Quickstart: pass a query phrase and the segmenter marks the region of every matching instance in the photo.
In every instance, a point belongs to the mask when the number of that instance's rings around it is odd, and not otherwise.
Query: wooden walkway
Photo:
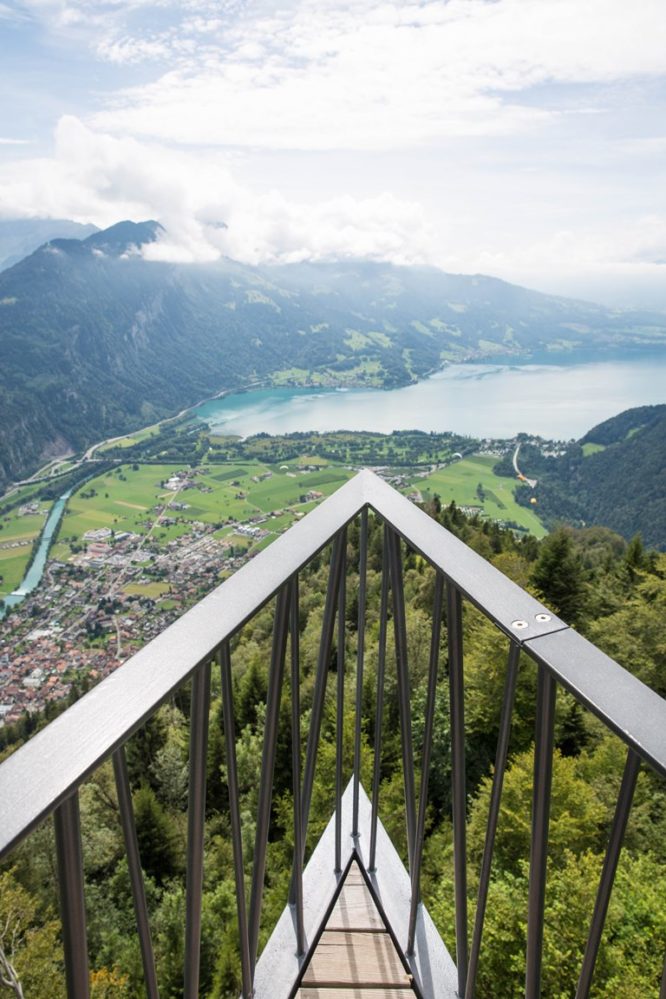
[[[415,999],[411,978],[404,966],[371,895],[357,862],[353,861],[334,908],[303,976],[296,999]]]

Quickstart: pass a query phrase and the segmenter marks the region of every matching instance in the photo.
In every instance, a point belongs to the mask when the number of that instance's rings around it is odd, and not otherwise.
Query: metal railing
[[[199,993],[207,747],[212,665],[220,673],[240,947],[243,995],[292,995],[307,952],[352,851],[363,856],[364,866],[377,877],[376,888],[414,974],[415,987],[421,995],[474,998],[521,650],[537,664],[537,696],[525,988],[526,999],[540,998],[556,689],[565,688],[627,744],[627,757],[575,999],[588,997],[613,882],[641,761],[666,776],[666,702],[375,475],[361,472],[10,757],[0,768],[0,858],[4,857],[48,815],[54,816],[68,996],[80,999],[89,995],[83,867],[78,788],[103,761],[112,757],[148,997],[159,996],[124,744],[176,690],[192,679],[190,737],[184,995],[192,999]],[[470,940],[467,911],[467,884],[463,600],[477,607],[507,637],[507,669],[476,908]],[[446,616],[451,733],[456,969],[440,954],[419,896],[443,612]],[[234,723],[230,640],[272,597],[276,597],[251,886],[246,904]],[[280,947],[290,960],[285,979],[271,977],[271,991],[262,992],[271,946],[257,959],[280,708],[288,646],[290,662],[294,858],[287,916]],[[378,819],[388,627],[393,622],[409,877],[407,889],[381,881],[382,863],[390,864],[385,832]],[[417,806],[401,538],[436,570],[420,785]],[[319,859],[320,881],[304,872],[305,850],[331,653],[337,644],[335,799],[331,851]],[[379,516],[384,524],[371,802],[360,787],[369,510]],[[300,722],[299,571],[330,543],[331,555],[304,764],[301,772]],[[354,750],[350,808],[343,788],[342,739],[345,684],[345,594],[348,525],[359,520],[359,572]],[[311,897],[317,883],[323,895],[318,908]],[[659,996],[666,999],[666,968]]]

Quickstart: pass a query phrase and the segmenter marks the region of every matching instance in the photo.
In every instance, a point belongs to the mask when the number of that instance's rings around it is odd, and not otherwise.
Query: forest
[[[645,550],[639,536],[629,542],[605,528],[559,528],[540,543],[444,505],[435,496],[427,512],[661,695],[666,696],[666,555]],[[569,999],[574,993],[626,753],[623,743],[561,688],[557,698],[542,994],[550,999]],[[182,995],[190,691],[186,686],[160,708],[126,748],[161,994],[168,999]],[[642,766],[608,915],[592,993],[596,999],[641,999],[658,994],[666,937],[666,789],[662,779]],[[509,999],[523,992],[535,711],[536,667],[522,653],[480,966],[478,999]],[[143,995],[142,972],[112,768],[106,762],[83,787],[81,795],[92,997],[127,999]],[[26,997],[64,997],[52,823],[48,820],[11,856],[0,872],[0,975],[6,995],[20,995],[8,976],[11,967]],[[201,996],[229,999],[239,994],[240,971],[219,669],[213,668],[207,773]],[[479,611],[465,603],[463,618],[468,812],[469,918],[473,920],[507,657],[507,639]],[[233,687],[246,883],[251,872],[274,608],[272,601],[245,625],[232,644]],[[451,953],[455,953],[451,813],[451,760],[446,623],[444,611],[423,876],[423,898]],[[293,852],[290,710],[291,694],[287,683],[282,697],[260,945],[264,945],[286,902]],[[435,574],[420,555],[407,549],[403,565],[415,768],[420,773]],[[380,815],[399,853],[406,859],[403,777],[393,631],[388,627]],[[369,529],[362,732],[362,782],[369,789],[373,762],[382,564],[382,524],[371,515]],[[325,549],[301,572],[299,632],[302,750],[308,731],[329,561]],[[308,833],[308,849],[314,847],[334,808],[336,647],[330,655],[329,678]],[[352,523],[347,536],[344,750],[345,778],[352,771],[358,600],[359,531]],[[27,724],[1,752],[11,754],[32,727]]]

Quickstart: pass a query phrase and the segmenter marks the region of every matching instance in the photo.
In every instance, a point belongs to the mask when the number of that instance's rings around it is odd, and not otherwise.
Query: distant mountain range
[[[536,490],[520,485],[516,494],[518,501],[526,505],[536,496],[540,515],[551,528],[558,520],[580,526],[598,524],[608,527],[629,539],[639,532],[646,546],[666,551],[666,405],[632,408],[596,426],[577,442],[569,446],[561,457],[544,457],[538,448],[527,444],[520,447],[520,467],[527,475],[538,479]],[[515,475],[508,455],[497,469],[508,475]]]
[[[566,353],[581,348],[641,347],[666,343],[666,315],[620,311],[530,291],[493,278],[450,275],[431,268],[407,268],[368,262],[315,263],[253,267],[226,259],[210,265],[155,263],[142,258],[141,247],[164,236],[158,222],[123,222],[80,239],[53,238],[0,275],[0,487],[30,471],[52,455],[79,450],[98,439],[144,425],[221,390],[259,383],[402,385],[429,374],[447,360],[506,355],[522,358],[545,351]]]
[[[97,227],[91,224],[84,225],[66,220],[42,219],[24,219],[12,220],[0,219],[0,271],[9,268],[50,240],[56,238],[68,238],[83,239],[97,231]]]

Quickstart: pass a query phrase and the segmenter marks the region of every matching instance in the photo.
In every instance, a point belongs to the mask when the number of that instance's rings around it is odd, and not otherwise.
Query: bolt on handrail
[[[342,871],[342,701],[344,690],[345,562],[347,525],[360,517],[359,610],[352,820],[349,835],[358,836],[360,732],[366,591],[368,508],[384,521],[384,568],[382,576],[369,869],[377,866],[377,826],[387,628],[390,605],[394,628],[411,899],[403,951],[417,969],[421,864],[442,608],[446,600],[451,724],[457,973],[456,994],[473,999],[515,693],[519,651],[523,650],[538,664],[537,709],[525,996],[529,999],[540,997],[541,966],[555,698],[558,685],[567,689],[627,743],[628,755],[576,998],[588,997],[595,960],[641,760],[666,776],[666,702],[375,475],[366,471],[356,476],[10,757],[0,768],[0,858],[4,857],[49,813],[55,816],[68,994],[76,997],[88,995],[78,788],[105,759],[113,757],[148,995],[158,994],[123,745],[171,694],[192,678],[186,922],[185,997],[198,995],[205,795],[205,765],[212,662],[218,662],[221,677],[244,996],[251,996],[256,967],[279,711],[288,639],[291,650],[292,720],[295,849],[290,901],[295,907],[295,949],[300,961],[305,957],[302,880],[306,838],[329,662],[337,618],[338,632],[335,854],[332,865]],[[470,947],[467,916],[465,751],[462,599],[479,608],[508,638],[508,665],[475,920]],[[246,912],[234,741],[230,639],[275,595],[276,604],[250,904]],[[435,567],[436,579],[420,798],[416,802],[402,568],[401,538]],[[332,550],[309,733],[302,776],[298,708],[298,573],[329,542]],[[31,797],[23,792],[30,779]]]

